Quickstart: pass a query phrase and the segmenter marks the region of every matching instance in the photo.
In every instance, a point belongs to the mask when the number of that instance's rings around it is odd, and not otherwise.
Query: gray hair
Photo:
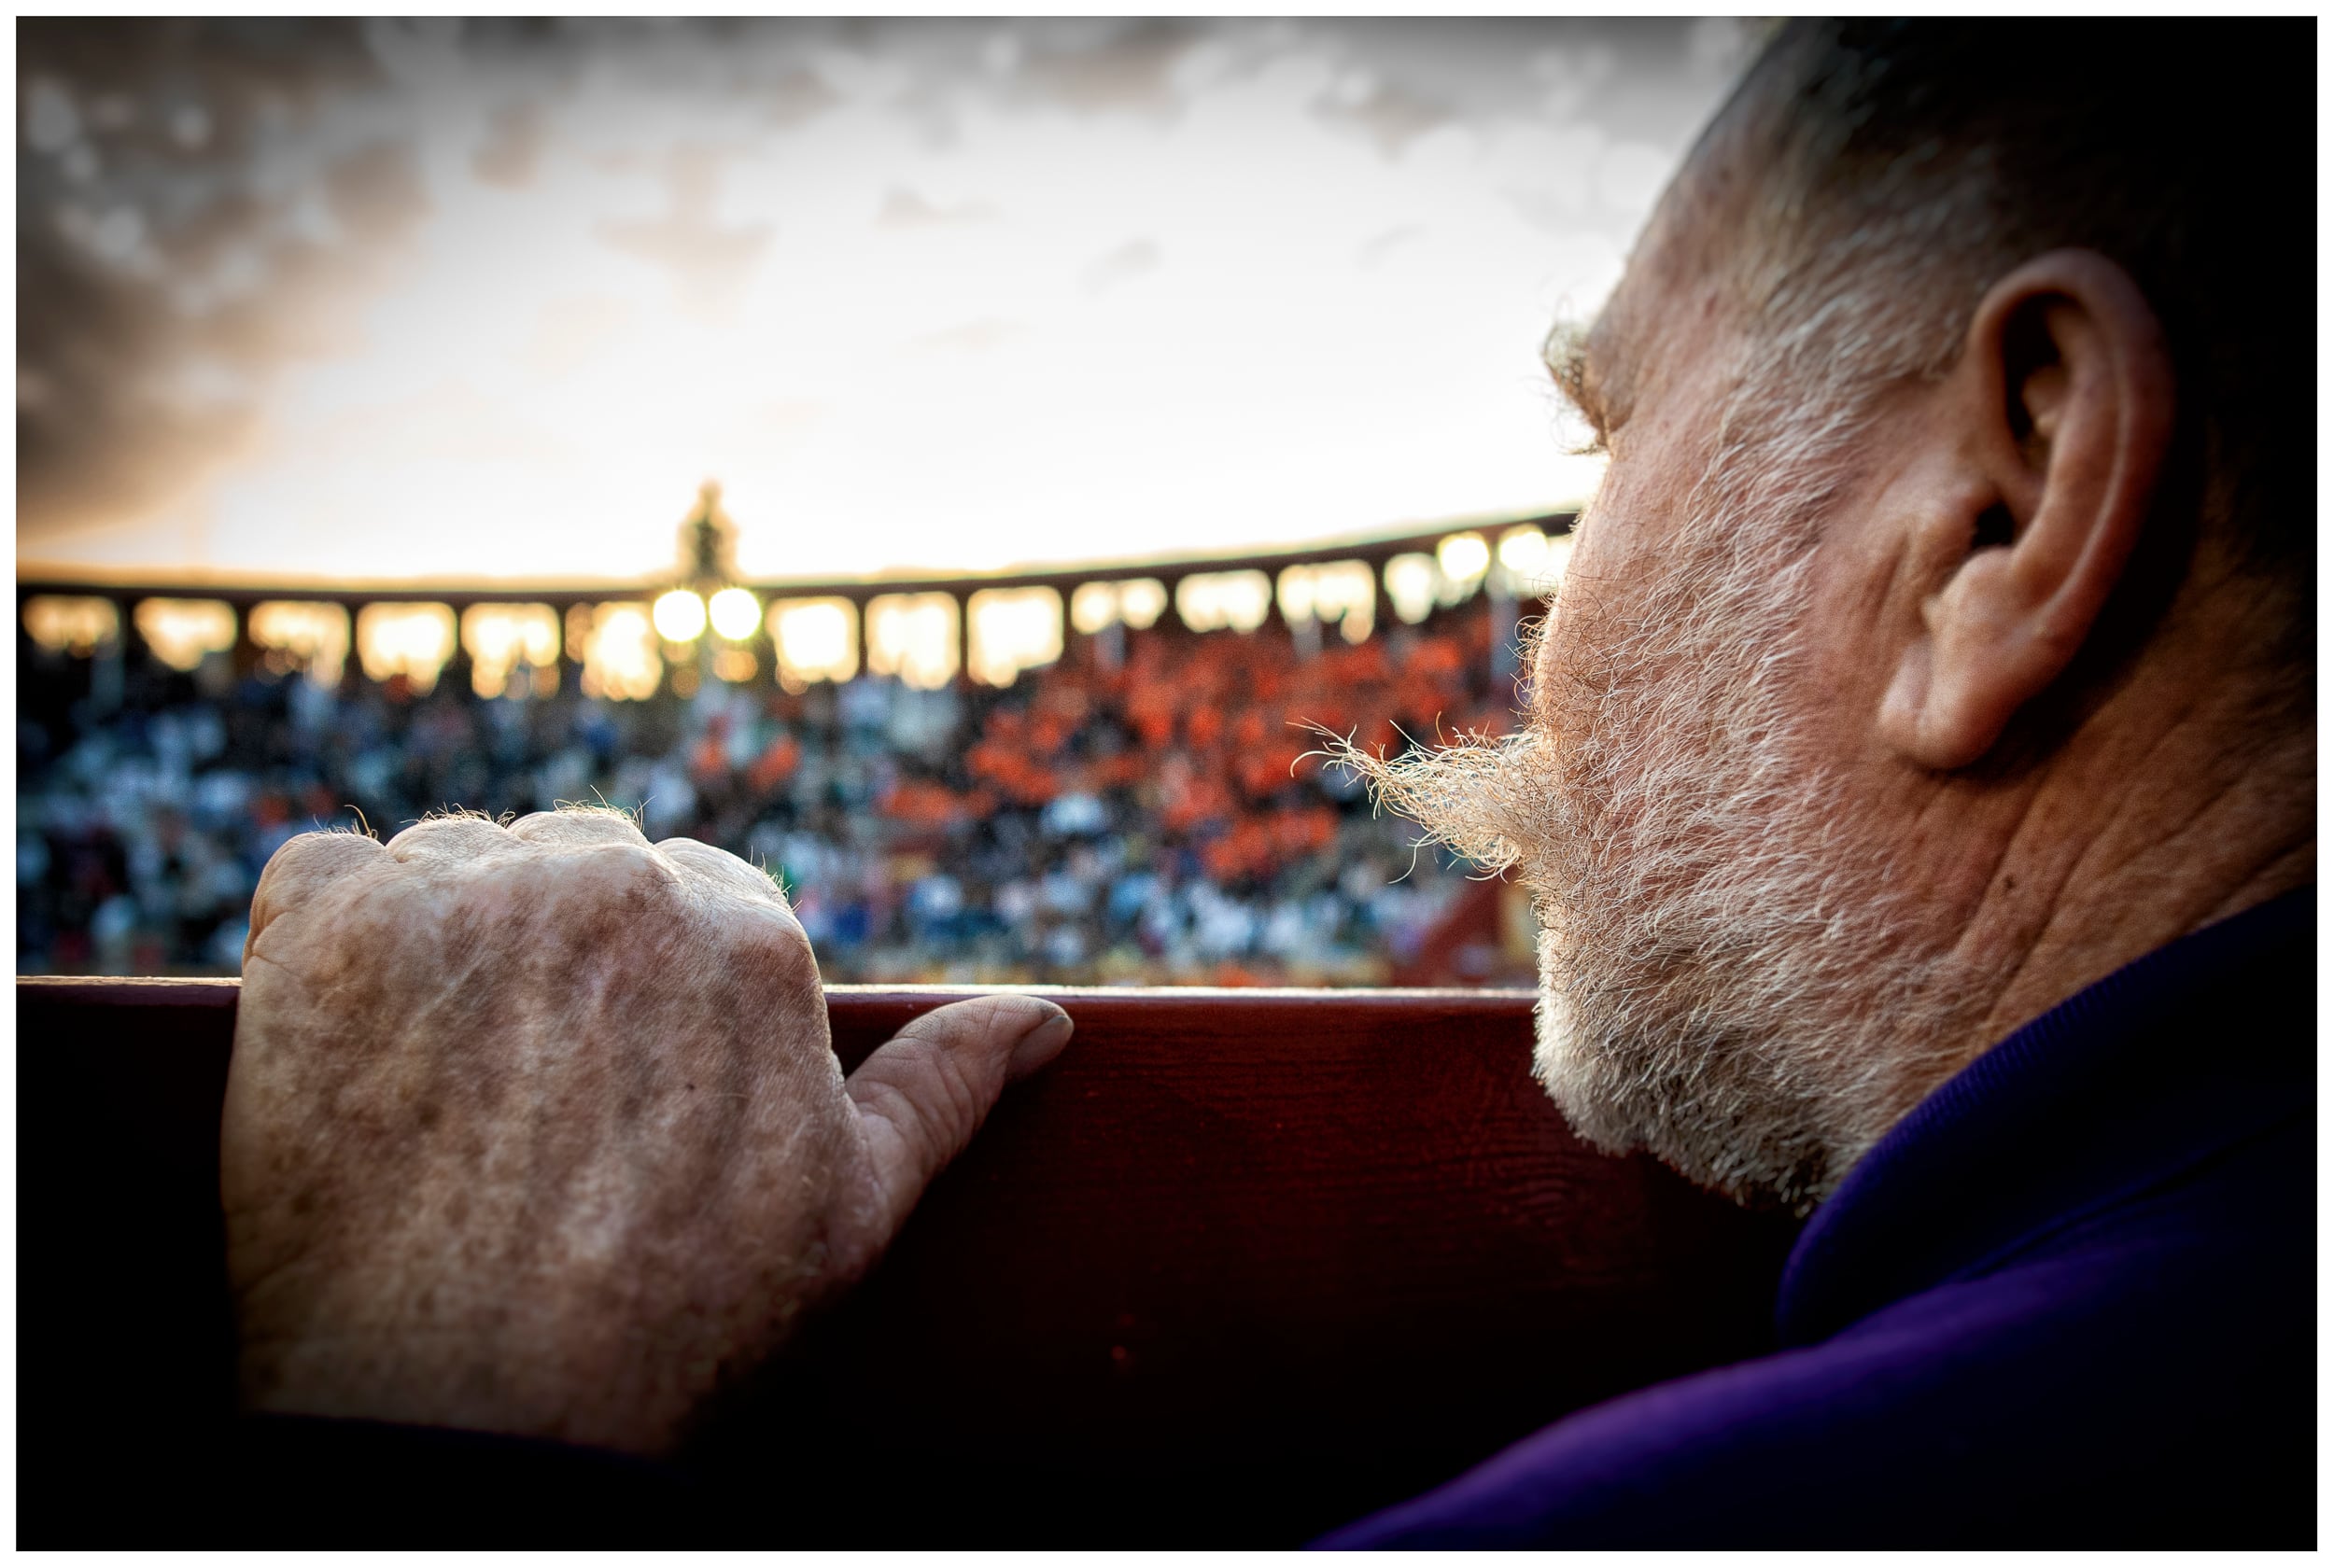
[[[1743,244],[1742,302],[1790,384],[1810,387],[1938,376],[1954,362],[1976,305],[1993,281],[2021,261],[2056,247],[2094,248],[2126,268],[2155,308],[2172,351],[2182,404],[2158,553],[2185,553],[2191,520],[2224,535],[2235,565],[2278,588],[2281,655],[2310,665],[2314,661],[2314,357],[2294,338],[2314,305],[2314,207],[2299,179],[2314,142],[2314,53],[2310,24],[1979,21],[1927,19],[1791,23],[1772,39],[1710,134],[1744,133],[1762,198]]]

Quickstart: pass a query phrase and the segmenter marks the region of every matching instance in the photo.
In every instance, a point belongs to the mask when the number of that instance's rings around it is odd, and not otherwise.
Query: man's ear
[[[1977,308],[1960,360],[1941,390],[1954,444],[1955,482],[1933,493],[1918,522],[1918,557],[1931,564],[1919,608],[1920,627],[1905,648],[1878,715],[1881,738],[1913,762],[1938,770],[1968,766],[1989,752],[2017,712],[2057,680],[2090,636],[2149,518],[2174,419],[2174,374],[2158,321],[2133,280],[2117,264],[2092,251],[2059,250],[2032,259],[1999,280]]]

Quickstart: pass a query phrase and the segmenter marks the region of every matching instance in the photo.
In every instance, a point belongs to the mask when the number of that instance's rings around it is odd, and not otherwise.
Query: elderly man
[[[1532,889],[1542,919],[1539,1074],[1577,1129],[1602,1147],[1647,1149],[1723,1192],[1813,1211],[1780,1287],[1779,1353],[1634,1394],[1561,1422],[1440,1491],[1345,1530],[1334,1545],[2309,1541],[2313,1527],[2314,704],[2308,350],[2286,345],[2312,276],[2305,208],[2268,213],[2231,149],[2265,160],[2309,117],[2312,84],[2220,36],[1863,24],[1790,28],[1769,48],[1666,196],[1596,327],[1554,340],[1557,375],[1611,450],[1610,470],[1535,655],[1531,724],[1513,739],[1365,766],[1393,803]],[[828,1052],[813,956],[766,877],[687,840],[652,847],[620,816],[569,814],[293,840],[257,893],[225,1127],[223,1181],[250,1407],[527,1435],[605,1452],[667,1454],[719,1385],[865,1271],[1006,1085],[1063,1048],[1070,1020],[1033,999],[984,999],[931,1013],[845,1080]]]

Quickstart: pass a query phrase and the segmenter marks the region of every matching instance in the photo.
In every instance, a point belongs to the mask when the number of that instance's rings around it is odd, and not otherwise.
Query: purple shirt
[[[2315,1463],[2314,888],[2309,887],[2188,936],[2110,975],[2016,1031],[1929,1096],[1853,1168],[1799,1238],[1778,1290],[1776,1353],[1634,1393],[1561,1421],[1434,1491],[1334,1533],[1322,1547],[2313,1546]]]

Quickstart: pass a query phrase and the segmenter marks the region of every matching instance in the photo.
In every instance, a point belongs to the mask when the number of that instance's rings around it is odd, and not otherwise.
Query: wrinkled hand
[[[670,1449],[714,1390],[768,1357],[803,1314],[861,1276],[883,1250],[934,1174],[969,1141],[1005,1083],[1049,1061],[1071,1033],[1061,1009],[1027,997],[979,998],[922,1015],[845,1080],[832,1053],[815,959],[801,928],[770,879],[731,855],[684,838],[652,846],[618,813],[566,810],[499,826],[481,819],[432,819],[383,843],[344,833],[298,836],[273,857],[256,890],[222,1133],[222,1184],[246,1405],[257,1409],[470,1427],[654,1453]]]

